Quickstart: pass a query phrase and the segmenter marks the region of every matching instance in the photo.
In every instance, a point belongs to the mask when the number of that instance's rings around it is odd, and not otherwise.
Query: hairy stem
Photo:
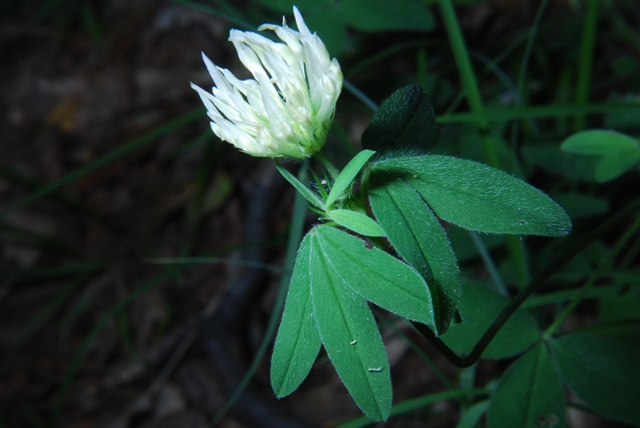
[[[325,148],[324,147],[314,155],[315,158],[321,165],[331,176],[334,180],[338,177],[340,172],[338,169],[329,158]]]

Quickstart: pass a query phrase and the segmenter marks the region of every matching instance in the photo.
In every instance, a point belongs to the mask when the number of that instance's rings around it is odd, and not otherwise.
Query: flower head
[[[231,30],[229,39],[234,45],[243,64],[252,74],[255,79],[239,80],[228,70],[215,66],[203,53],[203,59],[216,85],[210,93],[191,83],[191,85],[199,94],[208,111],[212,129],[219,138],[254,156],[305,158],[315,153],[323,147],[334,116],[336,101],[341,91],[343,75],[336,59],[331,60],[326,48],[318,36],[310,32],[298,10],[295,6],[294,15],[299,32],[289,28],[283,18],[283,25],[263,24],[257,30],[273,30],[283,43],[275,42],[256,33]]]

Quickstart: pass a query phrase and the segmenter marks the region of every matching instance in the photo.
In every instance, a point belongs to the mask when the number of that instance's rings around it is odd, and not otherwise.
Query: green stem
[[[580,105],[586,104],[589,95],[590,89],[591,72],[593,64],[593,58],[597,26],[599,4],[601,0],[588,0],[584,21],[577,74],[576,103]],[[577,132],[584,129],[586,121],[586,115],[580,115],[576,117],[574,124],[574,131]]]
[[[473,113],[480,113],[485,109],[482,100],[474,71],[472,67],[464,39],[451,0],[439,0],[439,4],[445,27],[450,41],[451,47],[470,109]],[[480,119],[477,123],[482,138],[485,157],[489,165],[498,168],[500,163],[489,130],[488,121]]]
[[[517,91],[515,95],[516,104],[521,105],[523,104],[523,94],[527,71],[532,50],[533,50],[533,45],[545,10],[549,1],[550,0],[543,0],[538,9],[534,19],[534,23],[529,33],[518,77],[517,86]]]
[[[563,323],[575,308],[586,296],[594,285],[596,280],[600,278],[602,273],[606,270],[610,263],[617,255],[640,227],[640,215],[632,225],[622,236],[618,241],[608,256],[601,260],[597,269],[592,273],[580,292],[565,309],[560,316],[558,316],[549,328],[545,332],[543,336],[543,340],[548,340]]]
[[[440,9],[455,60],[470,109],[474,113],[483,114],[484,107],[476,77],[473,69],[465,42],[451,0],[439,0]],[[484,157],[488,164],[494,168],[501,169],[500,163],[496,149],[490,130],[488,122],[484,119],[478,119],[477,125],[483,143]],[[529,279],[528,269],[526,259],[518,237],[510,236],[506,238],[508,250],[516,266],[521,285],[524,286]]]
[[[480,255],[493,281],[497,291],[501,294],[505,296],[509,295],[499,272],[484,243],[477,232],[473,231],[469,231],[468,233]]]
[[[614,226],[618,226],[623,219],[640,208],[640,199],[638,199],[617,214],[570,245],[561,254],[558,258],[541,273],[534,278],[521,292],[517,294],[494,321],[474,347],[470,354],[464,358],[459,356],[443,342],[425,325],[413,322],[417,330],[429,340],[452,364],[462,368],[469,367],[477,362],[486,348],[509,318],[524,302],[530,296],[538,289],[557,271],[594,241]]]
[[[334,180],[338,177],[340,172],[336,166],[332,162],[329,158],[327,154],[326,150],[324,147],[314,155],[315,158],[321,165],[331,176]]]

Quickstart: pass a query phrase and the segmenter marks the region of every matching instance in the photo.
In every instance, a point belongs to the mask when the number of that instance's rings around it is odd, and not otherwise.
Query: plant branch
[[[597,269],[592,273],[580,292],[565,309],[560,316],[557,317],[549,328],[544,332],[543,339],[545,340],[549,339],[562,324],[579,303],[584,299],[595,283],[597,279],[601,277],[602,273],[606,270],[610,263],[619,253],[640,227],[640,217],[638,217],[632,225],[623,235],[618,241],[608,256],[601,260]]]
[[[587,247],[591,243],[611,228],[619,224],[627,216],[640,209],[640,199],[637,199],[623,210],[603,223],[580,239],[568,244],[566,250],[550,265],[544,271],[538,275],[520,292],[515,296],[494,321],[474,347],[470,354],[465,357],[460,357],[443,342],[425,325],[413,322],[417,330],[423,335],[453,364],[461,368],[469,367],[477,362],[484,351],[498,332],[510,317],[524,302],[530,296],[546,282],[554,273]]]

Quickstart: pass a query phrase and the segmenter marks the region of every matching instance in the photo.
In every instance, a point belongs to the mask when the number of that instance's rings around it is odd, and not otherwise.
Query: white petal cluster
[[[318,36],[310,32],[298,10],[294,6],[294,15],[299,32],[289,28],[283,18],[282,26],[263,24],[258,30],[273,30],[283,43],[275,42],[256,33],[231,30],[229,39],[234,45],[243,64],[253,75],[255,79],[239,80],[228,70],[216,66],[203,54],[204,62],[215,83],[212,94],[191,83],[191,85],[199,94],[208,111],[212,129],[219,138],[254,156],[305,158],[315,153],[323,147],[334,116],[336,101],[341,91],[343,78],[340,67],[336,59],[331,60],[326,48]]]

